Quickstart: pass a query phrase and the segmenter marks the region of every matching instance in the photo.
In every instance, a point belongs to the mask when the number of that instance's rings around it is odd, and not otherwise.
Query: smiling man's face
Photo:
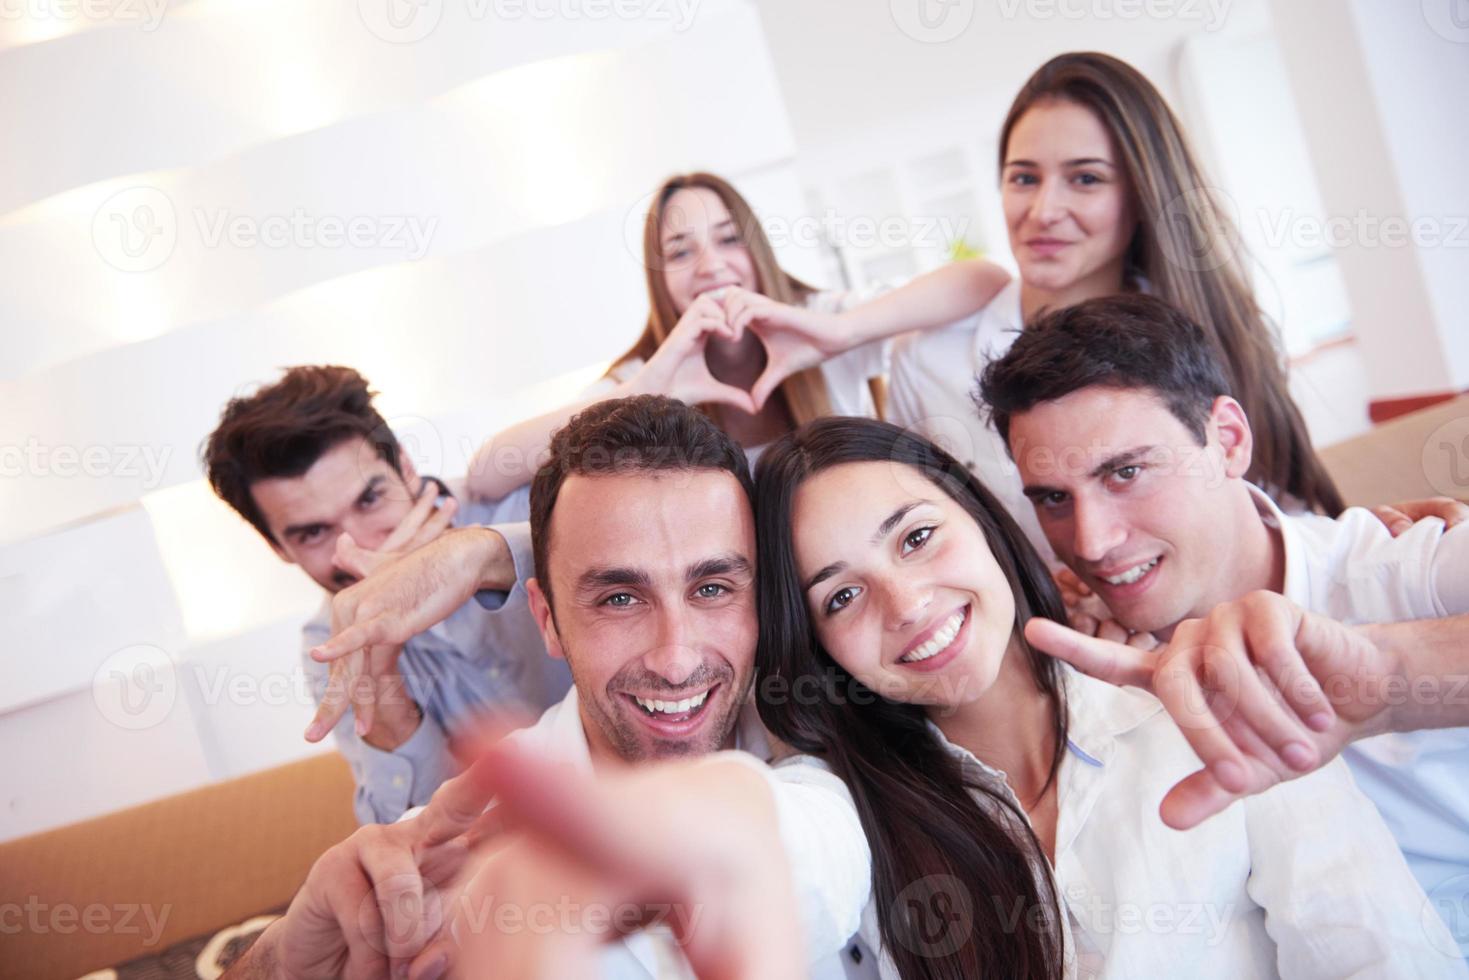
[[[1131,630],[1158,633],[1240,594],[1242,585],[1235,577],[1239,545],[1249,528],[1241,519],[1254,520],[1252,506],[1239,507],[1251,450],[1249,427],[1237,402],[1227,396],[1216,399],[1202,444],[1152,391],[1090,386],[1013,416],[1009,431],[1010,446],[1044,534],[1058,557],[1101,597],[1118,621]]]
[[[578,693],[583,722],[594,758],[616,756],[629,762],[701,754],[731,746],[736,719],[753,677],[757,629],[754,583],[755,535],[752,508],[738,479],[724,470],[672,470],[569,476],[561,487],[548,528],[547,561],[552,603],[534,580],[530,587],[532,606],[551,654],[567,658]]]

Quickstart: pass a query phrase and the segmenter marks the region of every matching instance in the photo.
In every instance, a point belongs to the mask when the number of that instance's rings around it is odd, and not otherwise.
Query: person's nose
[[[643,661],[646,668],[674,687],[684,684],[697,668],[702,659],[698,646],[691,611],[681,608],[662,608],[656,614],[657,621],[654,632],[654,645],[644,654]]]
[[[896,631],[908,630],[923,622],[929,613],[932,602],[932,589],[925,583],[915,580],[910,576],[890,576],[874,584],[882,596],[885,621],[889,630]]]
[[[1073,546],[1075,555],[1082,560],[1094,564],[1102,562],[1108,554],[1121,545],[1126,539],[1126,529],[1113,508],[1105,501],[1079,496],[1073,500]]]

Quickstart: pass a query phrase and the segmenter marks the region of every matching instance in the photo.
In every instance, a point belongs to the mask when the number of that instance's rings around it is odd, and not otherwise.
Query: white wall
[[[225,401],[294,363],[329,361],[357,366],[381,392],[380,409],[409,441],[421,469],[460,475],[479,440],[508,422],[567,399],[634,339],[646,314],[639,224],[649,191],[669,172],[699,167],[727,174],[768,214],[800,213],[792,134],[756,10],[742,0],[617,5],[632,19],[537,19],[546,6],[456,1],[405,8],[425,18],[391,30],[377,1],[200,0],[168,6],[158,23],[0,20],[0,85],[29,97],[0,99],[0,123],[14,152],[0,155],[0,314],[5,350],[0,380],[0,607],[19,631],[0,667],[0,733],[9,754],[0,840],[316,752],[299,737],[313,710],[298,678],[297,628],[321,596],[207,491],[195,454]],[[819,274],[816,256],[788,248],[781,261],[807,277]],[[362,240],[341,241],[355,218]]]
[[[1372,0],[1274,0],[1272,10],[1327,214],[1339,222],[1337,256],[1343,270],[1373,394],[1380,398],[1469,387],[1469,336],[1464,317],[1469,299],[1469,195],[1463,177],[1469,161],[1469,127],[1465,127],[1461,93],[1469,90],[1469,31],[1457,0],[1428,0],[1415,4],[1395,4]]]

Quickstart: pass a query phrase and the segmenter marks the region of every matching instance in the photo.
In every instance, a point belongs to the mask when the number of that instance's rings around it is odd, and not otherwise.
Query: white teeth
[[[675,702],[643,698],[634,696],[634,700],[647,711],[668,714],[681,714],[700,707],[708,697],[709,691],[707,690],[698,695]]]
[[[916,663],[930,658],[943,650],[952,642],[962,626],[968,611],[967,606],[957,612],[924,644],[906,656],[900,658],[900,662],[909,663]]]
[[[1157,564],[1159,559],[1155,558],[1150,561],[1132,568],[1118,576],[1112,577],[1104,577],[1104,580],[1113,585],[1124,585],[1131,584],[1139,580]]]

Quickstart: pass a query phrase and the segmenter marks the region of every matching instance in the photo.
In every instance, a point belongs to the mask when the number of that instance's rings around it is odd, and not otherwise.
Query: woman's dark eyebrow
[[[1092,165],[1101,165],[1109,167],[1116,167],[1111,161],[1103,158],[1088,157],[1086,158],[1079,158],[1063,161],[1063,165],[1069,167]],[[1030,167],[1037,167],[1038,165],[1035,161],[1024,159],[1009,160],[1005,165],[1006,168],[1017,166]]]
[[[803,588],[803,592],[808,591],[847,567],[847,563],[838,561],[830,564],[821,569],[807,581]]]
[[[922,500],[915,500],[901,506],[880,523],[877,530],[870,540],[874,546],[880,543],[912,510],[926,502]],[[803,592],[808,591],[847,567],[847,563],[839,561],[825,566],[813,575],[804,585]]]

